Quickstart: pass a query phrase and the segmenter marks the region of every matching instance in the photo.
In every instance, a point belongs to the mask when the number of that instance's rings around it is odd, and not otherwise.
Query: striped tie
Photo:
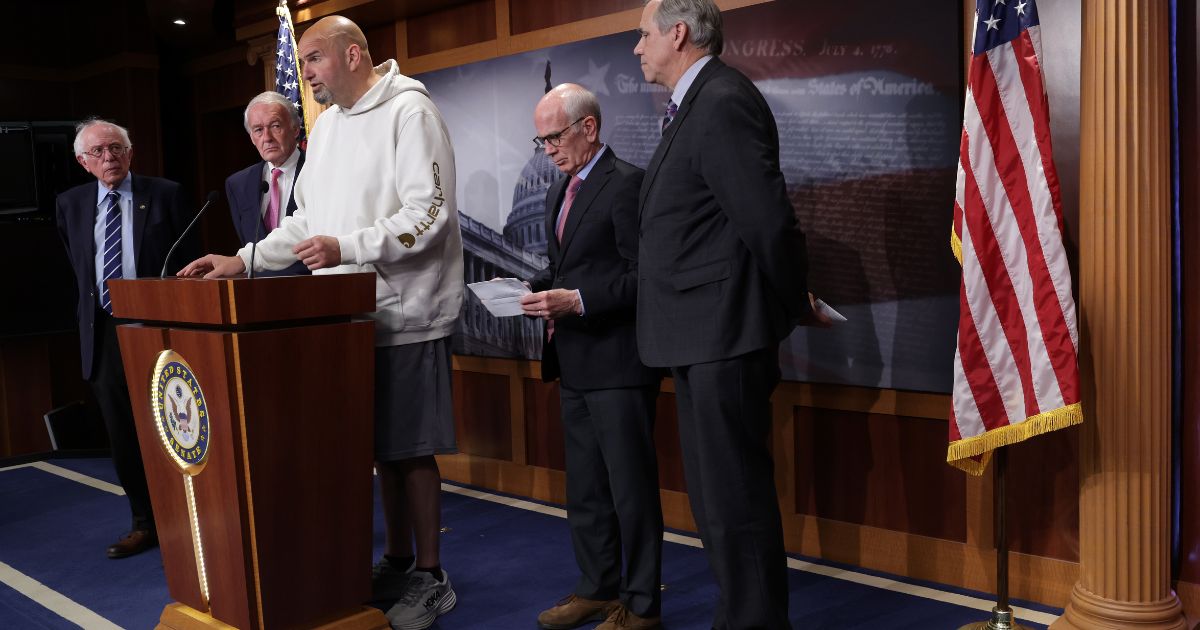
[[[114,190],[107,195],[108,204],[105,216],[105,226],[103,267],[104,271],[100,299],[101,306],[107,313],[112,314],[112,307],[109,293],[108,280],[122,277],[122,250],[120,194]]]
[[[673,99],[669,99],[667,103],[665,114],[662,120],[661,131],[664,136],[666,130],[678,112],[678,107]]]

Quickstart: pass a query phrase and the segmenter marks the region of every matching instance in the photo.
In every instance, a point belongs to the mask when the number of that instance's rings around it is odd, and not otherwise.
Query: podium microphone
[[[218,193],[214,190],[207,194],[206,201],[195,216],[172,246],[165,257],[163,266],[160,275],[160,279],[165,278],[171,256],[197,222],[200,217],[205,211],[218,197]]]
[[[256,246],[260,238],[263,222],[262,218],[257,222],[254,239],[251,245],[251,252],[250,265],[247,271],[247,279],[254,279],[254,266],[256,251]],[[269,191],[269,184],[265,181],[260,181],[260,195],[266,195]]]

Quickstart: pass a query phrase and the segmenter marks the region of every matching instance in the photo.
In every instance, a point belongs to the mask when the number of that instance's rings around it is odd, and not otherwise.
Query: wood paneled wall
[[[518,34],[565,25],[591,18],[596,18],[631,10],[640,10],[643,5],[643,0],[591,0],[587,2],[579,2],[575,0],[509,0],[511,34]],[[632,31],[636,26],[636,21],[629,27]]]
[[[407,54],[414,57],[495,40],[497,31],[495,0],[487,0],[466,4],[436,13],[407,20],[405,28],[407,37]]]
[[[70,121],[93,117],[110,119],[128,128],[134,147],[133,170],[148,175],[161,175],[163,171],[160,119],[160,100],[158,76],[159,60],[154,54],[126,52],[105,57],[91,63],[71,68],[44,68],[13,66],[0,66],[0,104],[0,120],[19,121]]]
[[[838,562],[986,591],[994,590],[995,556],[993,550],[991,476],[968,477],[945,464],[947,397],[943,395],[783,382],[773,397],[775,424],[771,440],[788,550]],[[439,457],[445,478],[550,502],[564,502],[563,448],[557,385],[540,382],[540,362],[456,356],[454,386],[460,454]],[[1009,495],[1010,514],[1029,515],[1011,519],[1013,591],[1016,596],[1061,606],[1077,576],[1077,501],[1075,469],[1070,451],[1077,438],[1071,429],[1050,437],[1021,444],[1012,451],[1014,491]],[[694,531],[680,456],[672,381],[664,380],[657,407],[656,436],[664,517],[668,527]]]

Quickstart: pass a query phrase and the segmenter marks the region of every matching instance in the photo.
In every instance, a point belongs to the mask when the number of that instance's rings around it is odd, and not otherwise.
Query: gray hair
[[[81,122],[76,125],[76,133],[73,144],[74,153],[78,157],[84,156],[83,137],[83,133],[88,129],[94,126],[101,125],[110,127],[116,130],[122,141],[127,148],[131,148],[132,144],[127,129],[115,123],[108,120],[96,117],[92,117]]]
[[[245,129],[249,134],[250,130],[248,120],[250,110],[257,105],[266,104],[277,105],[284,108],[290,115],[293,124],[297,129],[303,125],[297,109],[291,101],[280,93],[273,91],[266,91],[259,94],[252,99],[244,110],[243,120]]]
[[[584,87],[576,85],[573,89],[564,90],[561,101],[563,111],[569,121],[575,121],[591,115],[595,118],[597,131],[599,131],[601,124],[601,114],[599,102],[595,94]]]
[[[675,24],[681,22],[688,26],[689,42],[697,48],[706,50],[708,54],[719,55],[723,52],[722,18],[720,10],[712,0],[662,0],[655,15],[655,22],[662,34]]]

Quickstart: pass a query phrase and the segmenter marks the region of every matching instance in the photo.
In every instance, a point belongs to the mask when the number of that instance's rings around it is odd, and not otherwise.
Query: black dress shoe
[[[125,535],[117,542],[107,548],[107,554],[110,559],[118,559],[134,555],[145,551],[157,546],[158,542],[155,532],[147,530],[133,530]]]

